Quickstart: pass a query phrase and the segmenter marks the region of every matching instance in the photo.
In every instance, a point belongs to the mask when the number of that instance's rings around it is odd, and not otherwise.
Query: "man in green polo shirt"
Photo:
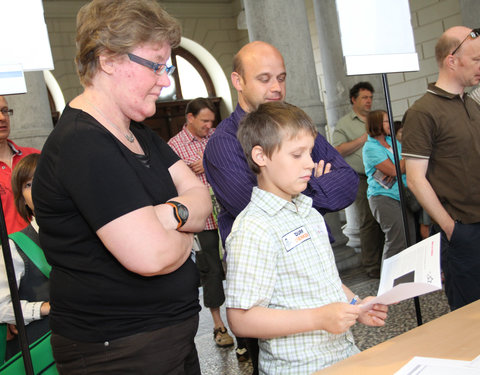
[[[372,85],[368,82],[359,82],[350,89],[350,101],[352,105],[352,111],[347,114],[337,122],[333,135],[333,144],[337,150],[351,167],[356,171],[359,176],[359,186],[356,199],[352,205],[360,226],[360,240],[362,260],[363,266],[369,277],[375,278],[379,278],[380,272],[381,259],[384,243],[384,235],[379,225],[376,221],[371,212],[366,194],[368,186],[364,168],[362,153],[363,146],[367,139],[366,126],[365,127],[366,118],[371,109],[374,89]]]
[[[442,250],[441,257],[442,267],[445,277],[445,290],[451,309],[459,308],[480,298],[480,107],[465,91],[466,87],[477,85],[480,81],[480,29],[472,29],[457,25],[445,31],[436,44],[435,51],[439,72],[437,81],[429,85],[426,93],[409,108],[404,117],[403,147],[402,154],[406,160],[407,183],[419,202],[435,222],[434,228],[442,233]]]

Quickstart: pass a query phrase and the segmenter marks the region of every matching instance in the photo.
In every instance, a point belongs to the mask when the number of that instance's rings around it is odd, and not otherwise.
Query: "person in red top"
[[[25,156],[34,153],[39,153],[40,151],[34,148],[17,146],[14,142],[8,139],[10,132],[10,118],[13,114],[13,110],[8,108],[8,104],[4,96],[0,96],[0,191],[3,209],[5,217],[7,232],[8,234],[19,231],[25,228],[28,224],[20,215],[16,209],[11,184],[11,179],[12,171],[16,164]]]

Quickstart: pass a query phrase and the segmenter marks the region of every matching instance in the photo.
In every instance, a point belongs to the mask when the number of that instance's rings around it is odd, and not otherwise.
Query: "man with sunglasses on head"
[[[416,102],[405,114],[402,148],[402,153],[406,160],[406,169],[408,185],[424,208],[434,221],[436,231],[441,231],[442,237],[441,265],[445,276],[445,291],[452,311],[480,298],[480,171],[478,164],[480,157],[480,106],[465,92],[465,88],[476,85],[480,82],[480,29],[472,29],[461,26],[449,28],[436,43],[435,51],[439,70],[438,81],[429,85],[426,94]]]
[[[6,225],[8,234],[24,229],[29,224],[21,217],[16,208],[14,202],[14,198],[11,185],[11,179],[12,171],[16,164],[24,157],[32,153],[39,153],[40,151],[36,149],[28,147],[20,147],[8,138],[10,134],[10,118],[13,114],[13,109],[10,109],[4,96],[0,96],[0,190],[2,205],[4,212]]]

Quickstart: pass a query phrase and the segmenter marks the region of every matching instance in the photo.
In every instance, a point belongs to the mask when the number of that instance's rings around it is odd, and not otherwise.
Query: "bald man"
[[[480,298],[480,106],[465,93],[465,87],[477,85],[480,81],[480,29],[472,29],[461,26],[449,28],[436,43],[435,51],[439,72],[437,82],[429,85],[426,94],[414,103],[404,116],[404,126],[402,148],[402,154],[406,160],[407,183],[421,204],[436,224],[436,229],[442,233],[442,267],[445,277],[445,290],[451,309],[457,309]]]
[[[28,147],[20,147],[8,138],[10,134],[10,118],[13,114],[13,110],[9,108],[5,97],[0,95],[0,190],[2,205],[4,211],[7,230],[8,234],[19,231],[25,228],[29,224],[21,217],[16,208],[14,202],[14,198],[11,185],[11,179],[12,171],[16,164],[25,156],[32,153],[41,153],[36,149]]]
[[[283,101],[286,94],[286,71],[282,55],[275,47],[265,42],[255,41],[244,46],[234,58],[231,81],[238,94],[238,104],[231,116],[221,122],[206,147],[204,158],[204,167],[207,177],[222,208],[219,218],[219,228],[223,243],[230,232],[234,220],[249,202],[253,186],[257,186],[256,177],[248,166],[240,144],[236,138],[239,123],[246,113],[256,109],[259,104],[269,101]],[[316,178],[312,178],[304,193],[313,199],[313,206],[322,214],[340,210],[351,204],[355,199],[358,183],[358,176],[333,147],[322,136],[318,135],[312,155],[317,164]]]
[[[266,42],[254,41],[241,48],[234,58],[231,81],[238,94],[238,104],[231,116],[221,122],[206,146],[204,154],[204,167],[207,177],[222,208],[218,218],[218,225],[223,244],[230,232],[235,218],[249,203],[253,187],[257,185],[256,175],[249,168],[241,146],[236,137],[239,124],[246,113],[255,110],[260,104],[270,101],[283,101],[286,94],[286,70],[283,58],[278,49]],[[335,149],[322,136],[318,134],[311,157],[318,164],[304,193],[313,199],[313,206],[322,214],[340,210],[348,206],[355,200],[358,184],[358,176]],[[259,349],[249,345],[254,369],[254,374],[258,373],[256,362],[256,353]],[[243,360],[244,349],[240,346],[237,350],[237,356]]]

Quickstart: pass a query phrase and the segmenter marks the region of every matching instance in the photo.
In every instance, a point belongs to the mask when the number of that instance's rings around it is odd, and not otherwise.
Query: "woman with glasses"
[[[155,103],[163,87],[169,86],[172,67],[166,65],[172,49],[180,43],[180,26],[153,0],[93,0],[80,9],[77,18],[77,70],[85,91],[69,103],[45,145],[35,176],[33,194],[42,245],[52,269],[51,276],[51,310],[52,348],[61,374],[199,374],[200,370],[194,340],[198,324],[198,276],[195,264],[190,257],[194,232],[201,231],[212,208],[208,191],[190,170],[160,138],[140,122],[155,113]]]
[[[398,253],[407,247],[404,238],[404,233],[399,191],[395,166],[389,122],[387,112],[380,110],[368,112],[366,125],[368,138],[363,148],[363,160],[368,183],[367,196],[372,213],[385,235],[385,240],[382,261]],[[407,220],[409,227],[409,235],[413,244],[415,237],[415,227],[413,215],[407,208]],[[402,158],[400,164],[401,176],[403,184],[406,188],[405,164]],[[401,155],[401,145],[397,139],[396,144],[399,155]]]

